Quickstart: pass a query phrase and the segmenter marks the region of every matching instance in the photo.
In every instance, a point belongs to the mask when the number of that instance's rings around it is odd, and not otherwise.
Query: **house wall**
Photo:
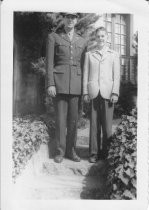
[[[41,113],[45,111],[44,100],[44,78],[34,73],[30,70],[30,65],[24,59],[20,49],[21,49],[21,45],[16,41],[14,41],[14,62],[13,83],[13,114],[16,115],[22,115],[34,113]]]

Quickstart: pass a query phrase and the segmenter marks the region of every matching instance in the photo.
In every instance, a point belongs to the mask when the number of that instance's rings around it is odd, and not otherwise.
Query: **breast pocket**
[[[58,43],[57,45],[56,43],[55,50],[55,54],[58,55],[66,55],[64,54],[68,53],[68,46],[66,44],[62,43]]]

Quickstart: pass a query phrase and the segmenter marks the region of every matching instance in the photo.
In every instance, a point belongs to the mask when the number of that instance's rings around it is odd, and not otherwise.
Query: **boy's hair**
[[[108,33],[105,27],[102,26],[98,28],[95,30],[95,35],[100,31],[105,31],[106,34],[108,34]]]

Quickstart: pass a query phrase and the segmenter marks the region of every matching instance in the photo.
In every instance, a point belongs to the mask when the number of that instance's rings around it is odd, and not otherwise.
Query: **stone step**
[[[77,150],[78,155],[81,157],[81,162],[77,163],[65,158],[61,164],[55,163],[52,156],[54,147],[55,141],[51,141],[49,145],[42,145],[37,153],[35,153],[20,176],[17,178],[16,182],[13,186],[13,192],[12,196],[15,200],[30,199],[34,200],[35,199],[104,199],[104,195],[106,192],[106,178],[108,171],[108,163],[105,161],[99,161],[95,164],[88,163],[89,149],[89,128],[84,129],[78,129]],[[119,121],[114,121],[113,128],[113,133],[114,131]]]
[[[28,180],[28,182],[23,181],[22,183],[18,183],[13,190],[13,199],[17,198],[18,200],[27,199],[80,199],[95,199],[95,195],[94,197],[93,195],[94,192],[99,194],[99,193],[103,194],[104,190],[103,180],[100,180],[99,177],[89,177],[85,180],[83,176],[71,176],[63,175],[57,176],[59,175],[53,175],[47,176],[41,175],[43,176],[37,176],[33,178]]]
[[[42,145],[39,151],[33,156],[22,175],[18,178],[13,190],[13,197],[19,199],[95,199],[97,195],[103,198],[103,194],[105,190],[105,186],[107,166],[107,162],[100,161],[95,164],[90,163],[85,158],[78,163],[65,158],[61,164],[55,163],[53,159],[49,159],[48,154],[48,145]]]

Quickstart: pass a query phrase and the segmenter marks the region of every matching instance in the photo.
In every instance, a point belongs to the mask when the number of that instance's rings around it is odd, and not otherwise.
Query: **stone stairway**
[[[107,161],[99,161],[95,164],[89,163],[88,160],[88,148],[89,130],[88,126],[86,129],[80,130],[79,129],[78,134],[77,151],[81,158],[81,162],[77,163],[72,161],[68,159],[64,159],[62,163],[60,164],[54,162],[53,158],[49,158],[49,151],[47,145],[41,145],[40,149],[31,159],[22,174],[17,178],[16,182],[13,186],[13,199],[24,199],[103,199],[106,192],[106,178],[108,170],[108,165]]]
[[[28,199],[96,199],[96,195],[92,195],[100,191],[104,187],[106,170],[104,162],[93,164],[89,163],[88,160],[81,160],[81,162],[77,163],[70,160],[66,159],[60,164],[55,163],[52,159],[41,159],[41,151],[44,152],[46,146],[42,145],[42,148],[32,159],[21,176],[18,179],[14,187],[14,196],[19,198]]]

